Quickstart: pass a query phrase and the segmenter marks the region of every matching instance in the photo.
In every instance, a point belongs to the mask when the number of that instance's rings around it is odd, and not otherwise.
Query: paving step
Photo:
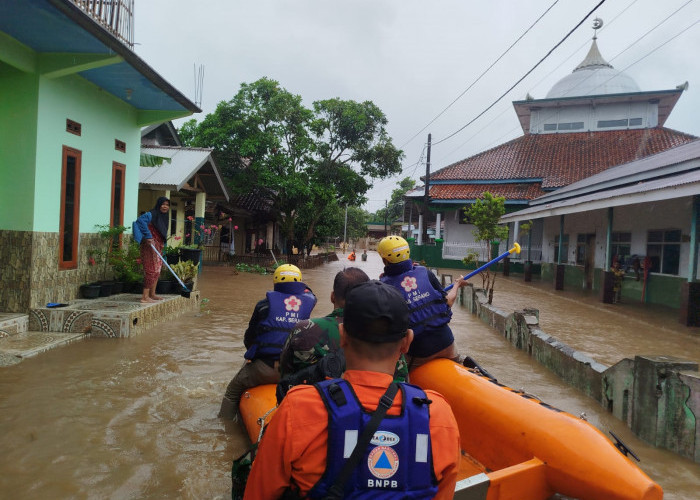
[[[0,313],[0,338],[28,331],[28,314],[16,313]]]
[[[0,366],[7,366],[18,363],[25,358],[31,357],[46,351],[81,339],[85,337],[86,333],[67,333],[28,331],[8,336],[0,339]]]

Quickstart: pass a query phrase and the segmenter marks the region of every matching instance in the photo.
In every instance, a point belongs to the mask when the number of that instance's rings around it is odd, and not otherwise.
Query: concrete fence
[[[539,310],[529,309],[507,313],[487,304],[483,291],[469,286],[460,289],[462,305],[501,334],[515,346],[524,351],[569,384],[594,399],[619,419],[625,422],[639,438],[655,446],[667,449],[700,464],[700,376],[697,363],[668,356],[635,356],[634,360],[625,358],[611,367],[602,364],[562,343],[539,328]]]

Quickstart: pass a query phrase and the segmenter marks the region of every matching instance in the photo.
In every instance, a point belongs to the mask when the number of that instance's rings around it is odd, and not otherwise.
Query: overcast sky
[[[307,107],[317,100],[332,98],[374,101],[388,117],[388,131],[396,145],[405,152],[402,175],[375,183],[365,207],[372,212],[383,206],[400,178],[408,176],[417,180],[425,173],[425,157],[420,158],[430,132],[434,144],[473,120],[523,76],[596,6],[600,0],[492,0],[479,2],[464,0],[436,1],[398,0],[206,0],[135,0],[135,51],[153,68],[194,102],[195,65],[204,67],[202,113],[194,116],[199,122],[221,102],[233,98],[243,82],[250,83],[264,76],[277,80],[287,90],[302,97]],[[458,134],[432,147],[431,172],[523,134],[511,103],[529,95],[541,99],[557,81],[569,74],[583,60],[590,46],[594,16],[605,22],[598,34],[598,45],[604,59],[633,78],[643,91],[671,89],[688,80],[689,85],[664,126],[700,136],[700,2],[684,0],[607,0],[545,61],[489,111]],[[553,7],[503,58],[432,124],[421,130],[461,94],[554,3]],[[656,27],[677,9],[677,13]]]

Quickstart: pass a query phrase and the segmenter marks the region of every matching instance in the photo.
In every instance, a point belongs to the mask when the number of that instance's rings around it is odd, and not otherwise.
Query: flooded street
[[[158,498],[214,499],[230,498],[230,461],[245,449],[248,439],[237,424],[223,423],[216,416],[224,389],[242,362],[244,349],[242,339],[254,305],[272,286],[272,277],[245,273],[236,274],[230,267],[205,267],[200,279],[201,296],[208,299],[201,313],[188,313],[130,339],[90,339],[60,348],[0,370],[0,436],[3,453],[0,459],[0,497],[11,499],[55,498],[98,499]],[[593,298],[579,298],[570,293],[556,294],[547,284],[524,285],[521,277],[497,278],[494,305],[506,311],[527,307],[539,307],[541,328],[606,365],[635,354],[671,354],[700,362],[700,337],[696,333],[641,310],[631,318]],[[523,389],[574,415],[586,414],[589,421],[603,431],[613,430],[641,457],[641,467],[664,488],[666,500],[696,499],[700,490],[700,465],[642,443],[623,425],[593,401],[569,387],[457,305],[452,323],[461,353],[469,353],[504,384]],[[326,315],[332,308],[329,299],[334,274],[351,263],[341,257],[341,261],[304,271],[304,280],[320,298],[313,315]],[[370,251],[368,262],[354,262],[375,279],[382,270],[379,255]],[[582,330],[582,322],[594,325]]]

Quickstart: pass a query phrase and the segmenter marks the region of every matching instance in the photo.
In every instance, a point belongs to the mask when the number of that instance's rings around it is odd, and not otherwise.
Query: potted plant
[[[163,294],[171,294],[174,287],[178,286],[174,278],[171,274],[167,267],[163,266],[156,286],[156,293]]]
[[[185,261],[183,260],[171,266],[176,275],[185,283],[185,286],[191,291],[194,289],[196,280],[198,273],[198,265],[191,261]]]
[[[100,296],[101,289],[101,285],[96,283],[86,283],[80,286],[81,296],[86,299],[92,299],[96,298]]]
[[[201,260],[203,246],[212,244],[219,226],[212,224],[207,226],[203,223],[198,225],[193,216],[188,216],[187,220],[191,226],[191,232],[184,236],[191,242],[180,247],[180,255],[183,260],[189,260],[199,264]]]
[[[125,283],[125,289],[139,293],[143,290],[140,284],[143,277],[143,271],[141,263],[139,246],[136,242],[132,241],[130,243],[112,251],[109,261],[114,273],[116,279]]]
[[[99,236],[104,240],[104,247],[98,253],[103,260],[104,264],[103,273],[102,289],[101,296],[108,296],[112,294],[121,292],[122,286],[117,285],[114,280],[107,280],[107,266],[110,261],[110,257],[115,250],[121,248],[121,236],[127,228],[122,225],[96,225]]]

